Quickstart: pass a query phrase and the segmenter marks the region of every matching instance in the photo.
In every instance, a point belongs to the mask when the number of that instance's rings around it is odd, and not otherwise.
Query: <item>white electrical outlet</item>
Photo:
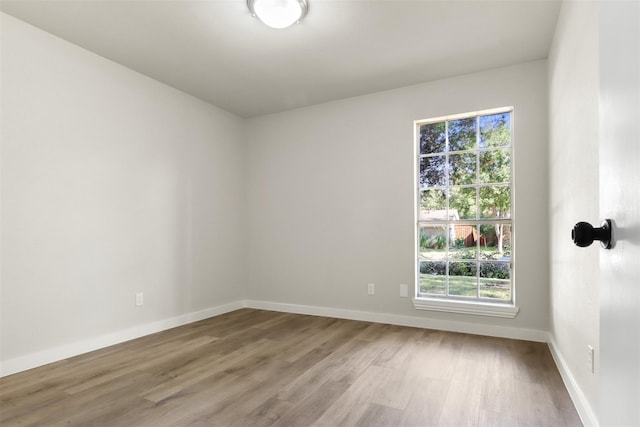
[[[368,295],[374,295],[375,293],[375,284],[369,283],[368,286]]]
[[[144,303],[144,297],[143,292],[139,292],[134,296],[136,297],[135,301],[135,305],[138,306],[142,306]]]
[[[587,366],[591,373],[594,373],[595,371],[594,349],[591,345],[590,345],[587,345]]]
[[[407,298],[408,296],[408,285],[406,284],[400,284],[400,297]]]

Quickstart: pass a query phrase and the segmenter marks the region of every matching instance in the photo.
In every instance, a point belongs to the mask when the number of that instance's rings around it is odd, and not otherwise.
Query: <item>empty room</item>
[[[303,426],[640,426],[640,1],[497,0],[1,0],[0,95],[0,427],[8,426]]]

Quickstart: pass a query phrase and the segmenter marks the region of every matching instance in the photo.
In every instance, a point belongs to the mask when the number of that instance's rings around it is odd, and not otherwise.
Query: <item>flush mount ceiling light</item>
[[[307,0],[247,0],[248,7],[252,14],[268,26],[273,28],[280,29],[286,28],[301,20],[306,15],[308,8]]]

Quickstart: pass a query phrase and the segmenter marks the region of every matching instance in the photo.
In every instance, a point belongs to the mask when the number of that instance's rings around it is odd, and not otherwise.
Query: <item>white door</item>
[[[599,2],[600,107],[600,218],[610,218],[614,221],[613,232],[615,247],[611,250],[601,250],[600,263],[600,388],[598,418],[601,426],[640,426],[640,0]]]

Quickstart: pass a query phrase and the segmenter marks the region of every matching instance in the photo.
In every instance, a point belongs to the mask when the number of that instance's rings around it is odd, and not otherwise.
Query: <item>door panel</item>
[[[613,250],[602,250],[600,258],[600,308],[599,421],[601,426],[640,426],[640,30],[640,1],[599,1],[600,125],[600,218],[613,218]]]

